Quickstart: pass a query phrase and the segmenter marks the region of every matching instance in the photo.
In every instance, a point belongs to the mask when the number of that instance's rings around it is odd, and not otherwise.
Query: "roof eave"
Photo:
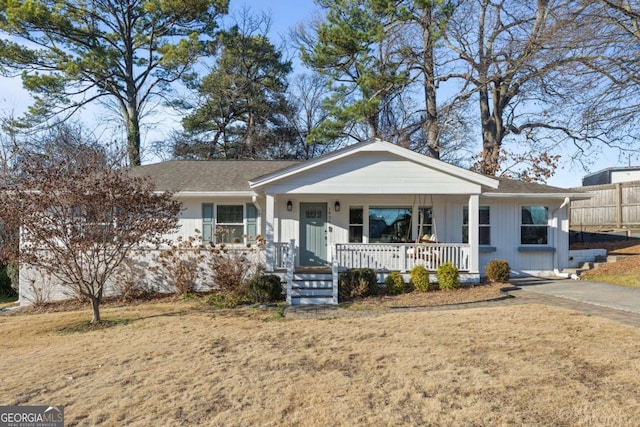
[[[554,198],[563,199],[568,197],[572,200],[586,200],[591,198],[596,195],[592,193],[527,193],[497,193],[487,192],[481,194],[482,197],[503,198],[525,198],[529,199],[536,198]]]
[[[253,191],[175,191],[174,194],[175,197],[187,198],[194,197],[214,197],[218,198],[247,197],[252,197],[258,194]],[[163,191],[155,191],[159,194],[164,193]]]

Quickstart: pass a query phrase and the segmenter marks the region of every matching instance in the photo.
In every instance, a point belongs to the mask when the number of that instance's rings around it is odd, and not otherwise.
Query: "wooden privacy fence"
[[[572,229],[611,227],[619,228],[626,227],[640,227],[640,181],[580,187],[574,189],[595,194],[591,199],[571,201],[570,209],[570,225]]]

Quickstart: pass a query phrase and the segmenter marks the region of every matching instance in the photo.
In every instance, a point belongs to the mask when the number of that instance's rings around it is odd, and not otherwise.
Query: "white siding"
[[[480,193],[479,185],[445,173],[427,168],[422,165],[389,153],[365,152],[335,161],[320,168],[313,169],[282,180],[264,189],[266,193],[311,194],[409,194],[465,194]]]
[[[183,210],[180,215],[180,229],[171,237],[175,239],[179,236],[185,239],[191,236],[201,236],[203,228],[202,221],[202,203],[210,203],[214,204],[214,215],[216,210],[215,205],[241,205],[245,206],[246,203],[251,203],[251,198],[233,197],[206,197],[182,198],[176,197],[183,204]],[[245,222],[245,230],[246,228],[246,220]]]
[[[611,183],[627,182],[632,181],[636,181],[640,180],[640,171],[632,170],[627,171],[611,171]]]
[[[61,285],[59,281],[49,275],[43,274],[37,269],[28,265],[20,265],[19,292],[19,305],[31,305],[38,302],[47,301],[56,301],[75,298],[75,294],[71,288]],[[158,257],[160,254],[160,250],[139,250],[132,253],[131,260],[135,261],[137,271],[135,276],[138,280],[141,288],[150,292],[169,293],[175,292],[174,286],[168,281],[159,265]],[[199,274],[194,291],[208,291],[217,288],[207,261],[203,261],[203,270]],[[250,269],[254,269],[265,263],[264,250],[247,252],[243,250],[249,260]],[[118,282],[116,276],[106,283],[103,293],[105,297],[117,295],[114,285]]]
[[[568,267],[568,223],[566,219],[567,207],[557,210],[563,201],[556,199],[515,199],[481,198],[480,206],[490,206],[491,238],[491,248],[495,248],[495,251],[480,251],[480,270],[482,274],[487,263],[493,259],[506,259],[515,275],[520,275],[547,273],[551,273],[555,267],[560,269]],[[518,249],[522,246],[520,242],[521,210],[522,205],[543,205],[549,207],[550,225],[548,247],[555,247],[556,251],[534,252],[525,252]],[[560,227],[554,227],[556,223],[553,219],[554,212]],[[458,208],[462,211],[462,205]]]

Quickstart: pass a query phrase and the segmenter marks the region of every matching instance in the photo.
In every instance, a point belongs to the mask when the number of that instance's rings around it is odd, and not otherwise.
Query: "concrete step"
[[[606,262],[607,262],[611,263],[616,262],[630,257],[634,255],[608,255],[606,258]]]

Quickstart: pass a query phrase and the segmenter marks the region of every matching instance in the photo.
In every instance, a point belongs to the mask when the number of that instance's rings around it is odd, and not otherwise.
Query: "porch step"
[[[312,288],[316,289],[320,288],[327,289],[332,289],[333,286],[331,281],[321,280],[294,280],[293,289],[307,289]]]
[[[296,281],[332,281],[332,273],[294,273],[293,280]]]
[[[291,293],[292,298],[297,297],[326,297],[333,298],[333,288],[293,288]]]
[[[331,275],[321,275],[318,278],[318,274],[304,274],[305,278],[297,278],[292,285],[291,295],[291,305],[308,305],[329,304],[333,304],[333,284],[331,279]]]
[[[332,297],[301,297],[303,296],[295,297],[292,296],[291,301],[292,305],[323,305],[332,304]]]

